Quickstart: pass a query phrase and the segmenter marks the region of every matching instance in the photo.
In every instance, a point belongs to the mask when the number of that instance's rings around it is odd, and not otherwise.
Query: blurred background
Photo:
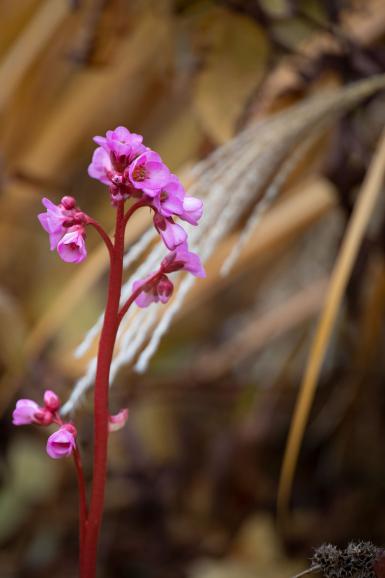
[[[340,115],[313,143],[282,184],[281,194],[248,242],[233,270],[224,279],[218,272],[225,254],[237,241],[253,208],[263,197],[263,190],[254,190],[249,207],[209,261],[206,280],[200,281],[185,303],[146,372],[139,376],[130,366],[121,369],[111,393],[111,411],[129,406],[131,416],[125,429],[111,436],[108,491],[100,555],[100,577],[159,578],[287,578],[307,567],[313,548],[326,541],[343,546],[350,540],[367,539],[385,545],[385,397],[383,392],[385,371],[385,205],[382,191],[365,229],[328,347],[301,447],[285,519],[277,525],[276,508],[280,473],[293,412],[305,371],[318,318],[328,294],[328,284],[361,187],[376,150],[385,119],[385,94],[376,90]],[[0,0],[0,406],[1,410],[0,529],[0,572],[1,578],[77,576],[77,487],[70,459],[53,463],[45,453],[46,432],[35,428],[13,428],[10,414],[18,397],[40,400],[45,388],[52,388],[66,400],[76,379],[84,373],[87,359],[75,359],[72,353],[102,311],[105,297],[107,260],[94,233],[88,235],[89,260],[81,266],[68,265],[49,252],[47,236],[36,221],[43,195],[57,202],[64,195],[75,195],[80,206],[110,229],[114,219],[104,187],[88,178],[86,169],[95,146],[91,138],[121,124],[140,134],[182,178],[194,165],[257,120],[269,122],[273,115],[298,105],[328,89],[343,94],[344,86],[385,72],[385,0]],[[76,412],[88,480],[91,472],[91,398],[89,394]],[[129,237],[132,243],[148,226],[148,214],[136,219]]]

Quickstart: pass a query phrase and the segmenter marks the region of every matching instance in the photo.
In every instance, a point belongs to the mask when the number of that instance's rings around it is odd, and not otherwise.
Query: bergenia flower
[[[185,195],[184,189],[179,179],[175,175],[171,175],[171,177],[167,184],[159,191],[152,201],[152,205],[156,211],[165,217],[171,217],[174,215],[182,215],[184,211],[183,202]]]
[[[19,399],[17,403],[12,415],[12,420],[13,424],[17,426],[24,425],[28,425],[34,423],[38,423],[37,416],[41,410],[38,404],[32,400],[26,399]]]
[[[161,264],[161,268],[166,274],[180,270],[184,270],[189,272],[195,276],[203,278],[206,276],[204,268],[198,255],[188,250],[187,243],[183,243],[176,248],[176,250],[168,254],[163,260]]]
[[[92,160],[88,168],[88,175],[92,178],[99,180],[102,184],[110,185],[114,174],[114,170],[112,164],[110,156],[106,150],[101,147],[97,147],[93,154]]]
[[[72,424],[64,424],[60,429],[55,432],[49,437],[47,441],[46,450],[49,456],[54,459],[58,459],[70,456],[75,448],[76,447],[76,443],[75,439],[77,434],[76,429]]]
[[[166,246],[169,250],[173,250],[179,245],[185,242],[187,238],[187,234],[185,230],[179,225],[175,223],[171,217],[163,217],[160,213],[156,213],[153,219],[154,225],[157,230],[161,236]]]
[[[15,409],[13,412],[13,424],[18,426],[23,425],[35,424],[42,425],[50,425],[56,418],[55,414],[60,407],[60,399],[52,390],[46,390],[44,394],[44,406],[42,407],[38,405],[35,401],[27,399],[22,399],[17,401]]]
[[[61,205],[56,205],[46,198],[42,198],[42,203],[47,210],[45,213],[40,213],[38,216],[39,221],[46,232],[48,232],[50,241],[50,249],[52,250],[56,249],[58,243],[65,231],[63,224],[67,219],[67,216]]]
[[[154,281],[152,282],[148,282],[151,276],[139,281],[134,281],[132,289],[134,292],[140,288],[144,289],[135,300],[135,303],[141,308],[146,308],[152,303],[160,302],[164,304],[167,303],[171,296],[174,288],[172,283],[167,276],[168,275],[163,274]]]
[[[169,170],[163,162],[158,154],[150,150],[147,150],[134,160],[129,167],[128,173],[130,181],[134,188],[142,190],[148,195],[152,197],[156,196],[159,190],[169,182],[170,174]]]
[[[180,218],[188,222],[193,225],[197,225],[203,213],[203,202],[199,199],[195,197],[191,196],[185,196],[183,200],[183,211],[179,213]]]
[[[128,413],[128,409],[123,409],[118,412],[118,413],[114,415],[110,415],[109,418],[108,428],[109,432],[114,432],[119,430],[123,428],[127,421],[129,412]]]
[[[38,219],[43,227],[49,234],[51,250],[57,249],[60,256],[64,261],[71,262],[81,262],[87,255],[85,244],[85,232],[84,227],[87,222],[87,216],[76,207],[76,200],[72,197],[66,196],[61,199],[60,205],[56,205],[48,199],[43,198],[42,203],[46,207],[47,211],[38,215]]]
[[[87,257],[87,252],[85,242],[85,233],[83,227],[80,226],[71,228],[61,239],[58,244],[57,248],[59,255],[63,261],[73,263],[79,263]]]
[[[126,128],[121,125],[114,130],[108,130],[105,137],[97,136],[92,139],[107,152],[115,169],[121,172],[138,156],[146,150],[146,147],[142,144],[143,138],[142,136],[131,132]]]

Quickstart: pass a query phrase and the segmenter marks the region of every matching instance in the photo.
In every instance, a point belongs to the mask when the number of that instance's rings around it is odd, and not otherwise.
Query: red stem
[[[109,411],[108,405],[109,379],[110,368],[118,326],[118,316],[122,279],[122,267],[124,247],[124,232],[125,228],[124,209],[124,203],[122,200],[117,207],[115,234],[115,239],[111,259],[111,265],[109,279],[108,297],[102,330],[99,345],[94,393],[94,445],[93,468],[93,482],[84,549],[84,554],[81,578],[94,578],[96,573],[97,550],[104,504],[107,461],[108,427]]]
[[[87,516],[87,502],[86,495],[85,484],[82,465],[80,453],[76,446],[72,454],[74,460],[77,477],[78,484],[79,500],[79,541],[80,563],[80,575],[82,572],[84,553],[84,546],[86,530]]]
[[[81,578],[95,578],[96,572],[97,551],[104,506],[104,501],[107,465],[109,406],[108,402],[110,369],[117,332],[121,321],[130,306],[143,290],[142,286],[137,289],[119,310],[122,281],[124,245],[124,234],[127,221],[137,209],[145,204],[141,201],[136,202],[124,215],[124,200],[117,205],[114,245],[103,229],[97,222],[90,219],[89,224],[95,227],[105,242],[110,253],[111,263],[109,278],[108,296],[102,331],[99,344],[94,392],[94,444],[93,467],[93,480],[90,504],[88,515],[86,510],[81,512],[81,518],[86,521],[81,526],[81,553],[80,558]],[[147,282],[157,279],[162,272],[158,270]],[[84,481],[80,491],[85,500]],[[76,466],[81,468],[80,462],[75,460]]]
[[[94,227],[97,232],[98,232],[105,244],[109,252],[111,259],[114,251],[114,247],[111,241],[111,240],[101,225],[95,220],[88,216],[87,220],[87,224],[88,224]]]

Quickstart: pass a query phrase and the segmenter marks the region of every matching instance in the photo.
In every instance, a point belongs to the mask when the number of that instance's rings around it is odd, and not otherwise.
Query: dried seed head
[[[380,550],[370,542],[351,542],[344,551],[331,544],[325,544],[316,549],[312,558],[311,563],[312,567],[319,567],[321,572],[325,578],[376,578],[374,566],[379,554]]]
[[[342,578],[341,570],[343,559],[343,554],[341,550],[332,544],[324,544],[316,549],[311,560],[312,566],[320,566],[322,572],[326,578]]]
[[[358,543],[351,542],[346,549],[345,553],[346,567],[349,568],[352,574],[356,573],[371,578],[375,576],[374,569],[374,563],[378,554],[378,549],[372,542],[356,542]]]

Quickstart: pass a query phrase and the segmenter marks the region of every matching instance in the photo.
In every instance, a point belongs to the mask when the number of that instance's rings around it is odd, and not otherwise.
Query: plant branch
[[[101,225],[95,220],[89,217],[88,216],[87,223],[87,224],[93,226],[100,236],[104,242],[109,252],[110,256],[111,260],[112,259],[113,251],[114,251],[114,247],[108,235]]]
[[[110,369],[118,326],[117,320],[119,308],[122,280],[125,224],[124,215],[124,201],[120,201],[117,207],[114,242],[111,258],[107,303],[98,351],[94,393],[94,445],[93,468],[93,482],[84,549],[84,561],[81,578],[94,578],[96,574],[97,549],[104,506],[105,487],[106,481],[108,433],[109,407],[108,398]]]
[[[126,226],[128,221],[135,212],[135,211],[144,206],[146,206],[147,202],[142,200],[139,200],[129,208],[124,216],[124,227]]]
[[[144,289],[144,285],[149,288],[159,277],[163,271],[159,270],[151,276],[142,286],[137,288],[130,296],[120,309],[118,313],[118,324],[119,326],[124,316],[132,304],[138,296],[142,293]]]

